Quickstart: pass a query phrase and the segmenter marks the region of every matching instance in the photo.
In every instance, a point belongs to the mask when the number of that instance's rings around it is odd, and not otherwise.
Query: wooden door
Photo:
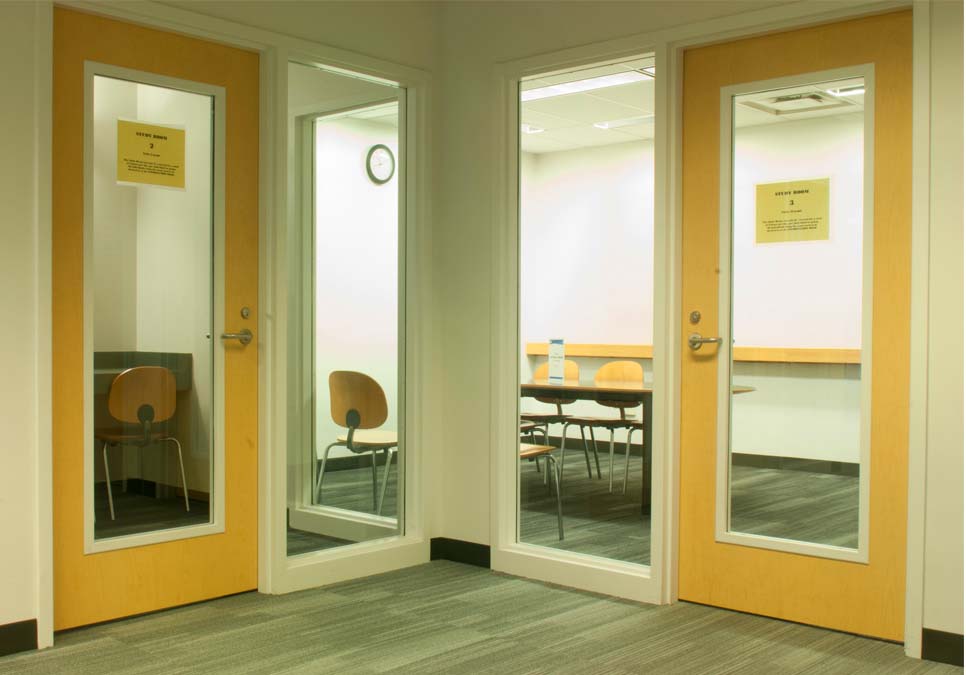
[[[723,345],[705,344],[695,351],[684,344],[682,362],[679,595],[681,599],[893,640],[903,639],[905,583],[910,324],[912,12],[902,11],[687,50],[684,57],[683,114],[683,333],[723,337]],[[852,358],[848,349],[800,350],[789,335],[789,349],[761,349],[728,332],[732,323],[719,294],[722,284],[728,284],[719,249],[721,228],[730,228],[732,214],[720,208],[727,187],[719,181],[731,158],[721,162],[723,93],[731,86],[865,66],[874,82],[874,102],[873,163],[865,165],[875,182],[866,203],[870,210],[872,270],[862,293],[870,294],[869,360],[862,363],[862,378],[871,377],[868,424],[867,503],[866,560],[832,559],[804,551],[774,550],[766,540],[750,546],[725,540],[715,516],[721,482],[716,471],[720,426],[729,424],[728,409],[718,408],[722,383],[719,360],[729,358],[733,339],[735,362],[802,361],[794,367],[806,369],[820,360],[845,362]],[[842,231],[842,223],[832,221],[832,238]],[[696,326],[689,316],[694,309],[702,315]],[[771,145],[768,152],[780,157],[783,148]],[[814,275],[831,274],[832,268],[818,268]],[[824,246],[813,241],[785,246]],[[757,244],[762,255],[772,250]]]
[[[110,551],[90,549],[91,506],[85,495],[85,471],[92,475],[90,404],[93,397],[89,371],[89,336],[85,336],[85,278],[90,284],[89,255],[85,256],[85,220],[91,216],[85,184],[90,179],[84,139],[90,130],[85,119],[91,63],[138,73],[222,88],[224,128],[212,132],[211,167],[223,160],[223,185],[211,189],[212,212],[223,212],[223,242],[220,257],[212,266],[215,287],[222,283],[223,297],[212,300],[214,325],[233,332],[246,327],[256,334],[258,310],[258,248],[259,55],[201,40],[55,7],[54,20],[53,165],[53,351],[54,579],[55,629],[59,630],[254,589],[257,585],[257,380],[257,339],[246,348],[210,334],[195,337],[212,341],[211,353],[223,352],[223,366],[215,368],[211,381],[215,392],[223,386],[223,397],[215,397],[212,427],[224,445],[223,466],[211,466],[212,472],[224,471],[223,531],[131,547],[123,544]],[[186,482],[182,488],[176,480],[173,489],[194,494]],[[167,259],[170,269],[177,269],[179,255]],[[248,307],[248,318],[240,317],[241,307]],[[104,523],[109,517],[103,512],[96,515]],[[198,171],[187,162],[186,172]],[[178,226],[176,217],[165,225]],[[210,483],[220,489],[219,479]]]

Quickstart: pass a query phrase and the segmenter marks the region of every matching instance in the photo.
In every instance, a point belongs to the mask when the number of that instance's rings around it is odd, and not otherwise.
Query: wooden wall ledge
[[[741,362],[806,363],[825,364],[860,364],[860,349],[834,349],[755,347],[735,346],[734,351],[734,360]],[[648,345],[590,344],[565,343],[565,357],[585,357],[631,359],[653,359],[653,347]],[[545,342],[531,343],[526,344],[526,355],[531,356],[547,356],[549,345]]]

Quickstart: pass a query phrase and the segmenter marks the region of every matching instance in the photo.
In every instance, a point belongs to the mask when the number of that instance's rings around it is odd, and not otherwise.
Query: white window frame
[[[492,396],[491,491],[493,517],[491,529],[491,563],[494,570],[643,602],[660,603],[666,598],[665,573],[667,542],[665,483],[669,393],[675,390],[673,371],[668,367],[676,357],[670,335],[668,247],[672,233],[668,227],[666,191],[668,182],[666,170],[668,89],[662,71],[667,61],[664,46],[642,43],[635,48],[612,51],[606,47],[580,51],[562,63],[556,54],[509,64],[498,70],[502,96],[500,101],[503,135],[499,144],[498,165],[506,174],[496,177],[498,203],[494,210],[494,302],[492,353],[493,373],[491,383]],[[654,345],[653,370],[654,386],[652,436],[651,535],[650,565],[642,565],[541,546],[518,541],[519,507],[517,446],[519,442],[520,248],[520,149],[520,83],[524,78],[608,63],[615,63],[653,55],[658,75],[655,79],[654,196]]]
[[[333,109],[315,107],[290,112],[294,154],[291,165],[293,169],[292,242],[298,241],[298,246],[289,249],[293,257],[299,254],[300,283],[292,283],[299,295],[295,303],[301,315],[292,318],[291,325],[299,324],[299,330],[289,337],[298,340],[290,374],[300,379],[297,385],[301,400],[315,401],[314,376],[315,313],[314,309],[316,245],[315,158],[316,124],[321,120],[329,120],[392,103],[398,104],[399,128],[405,130],[405,90],[397,88],[396,97],[343,107],[337,102]],[[405,530],[405,497],[406,453],[405,434],[400,434],[400,443],[395,453],[398,475],[398,512],[396,517],[357,512],[318,504],[314,502],[314,461],[299,463],[288,468],[296,473],[295,484],[299,486],[298,496],[287,495],[290,525],[296,528],[358,542],[394,537]],[[404,392],[405,326],[405,218],[400,216],[398,230],[398,317],[397,392]],[[319,445],[313,429],[314,414],[297,406],[292,409],[300,419],[290,427],[290,444],[312,449],[313,457]],[[399,213],[404,214],[405,176],[402,166],[398,172]],[[405,419],[406,400],[401,396],[396,403],[400,421]],[[405,140],[400,132],[398,140],[403,165]],[[292,271],[296,266],[290,263],[287,267]]]
[[[91,554],[223,533],[225,529],[224,421],[224,349],[218,337],[224,332],[224,309],[225,91],[222,87],[105,64],[87,61],[84,68],[84,292],[83,330],[84,334],[84,553]],[[94,222],[93,173],[94,169],[93,130],[94,78],[99,76],[187,92],[211,97],[213,102],[212,155],[212,334],[210,340],[212,351],[212,445],[209,471],[210,483],[209,522],[115,537],[94,539],[94,464],[99,453],[95,453],[94,425],[93,359],[94,303],[93,226]]]

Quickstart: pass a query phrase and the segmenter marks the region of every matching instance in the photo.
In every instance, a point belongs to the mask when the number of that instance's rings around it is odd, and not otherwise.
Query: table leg
[[[643,469],[641,503],[641,514],[649,516],[651,512],[651,497],[652,463],[651,459],[652,451],[652,429],[653,407],[652,395],[648,393],[643,397],[642,414],[642,421],[644,426],[642,442],[642,453]]]

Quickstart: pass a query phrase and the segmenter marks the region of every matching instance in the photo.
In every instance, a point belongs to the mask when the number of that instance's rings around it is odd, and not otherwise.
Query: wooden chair
[[[315,489],[316,499],[321,504],[321,491],[328,454],[333,447],[344,447],[356,454],[372,453],[372,479],[373,507],[377,515],[381,513],[386,492],[392,456],[397,451],[398,441],[396,431],[375,430],[385,422],[388,416],[388,408],[384,391],[374,379],[362,373],[350,371],[333,371],[329,377],[330,403],[331,417],[336,424],[348,429],[348,433],[338,435],[336,441],[328,445],[324,450],[320,448],[316,450],[316,461],[320,462]],[[377,499],[377,454],[381,450],[386,457],[381,489]]]
[[[632,433],[636,431],[644,432],[643,422],[635,419],[628,414],[628,410],[642,405],[640,401],[629,401],[598,399],[597,403],[608,408],[616,408],[619,412],[619,418],[573,417],[568,420],[568,425],[580,425],[582,433],[585,427],[590,430],[591,442],[596,454],[596,440],[593,429],[606,429],[610,431],[609,457],[609,491],[613,489],[614,439],[616,429],[627,429],[627,439],[625,449],[625,462],[622,493],[626,493],[627,478],[629,466],[629,459]],[[605,364],[596,372],[594,380],[598,386],[604,386],[609,383],[643,383],[643,369],[639,363],[632,361],[613,361]]]
[[[125,428],[95,430],[95,438],[103,443],[102,450],[111,519],[115,520],[115,515],[107,451],[109,446],[133,445],[141,449],[150,444],[168,442],[174,443],[177,451],[186,511],[190,511],[187,486],[180,442],[167,434],[163,427],[158,426],[172,418],[176,409],[176,381],[173,373],[167,368],[156,366],[141,366],[127,369],[116,376],[112,382],[108,395],[108,410],[112,417],[121,424],[138,425],[141,429],[136,433]]]
[[[563,413],[562,406],[574,403],[577,398],[553,397],[535,397],[539,402],[556,406],[556,411],[549,413],[521,413],[521,433],[525,432],[523,426],[529,422],[542,429],[545,442],[549,442],[549,425],[554,424],[564,424],[561,440],[561,477],[562,479],[563,457],[565,452],[567,423],[571,415]],[[569,381],[579,381],[579,364],[572,360],[564,360],[564,380]],[[549,373],[549,362],[543,362],[536,370],[533,377],[535,381],[548,379]],[[581,427],[581,436],[583,443],[588,476],[592,477],[587,440]],[[595,448],[594,454],[597,467],[598,479],[600,475],[599,461]]]
[[[542,457],[546,459],[547,463],[547,473],[553,477],[553,483],[556,490],[557,504],[558,536],[559,540],[564,540],[562,513],[561,486],[559,468],[552,453],[555,449],[555,446],[520,443],[519,454],[520,459],[531,459],[536,461]]]

